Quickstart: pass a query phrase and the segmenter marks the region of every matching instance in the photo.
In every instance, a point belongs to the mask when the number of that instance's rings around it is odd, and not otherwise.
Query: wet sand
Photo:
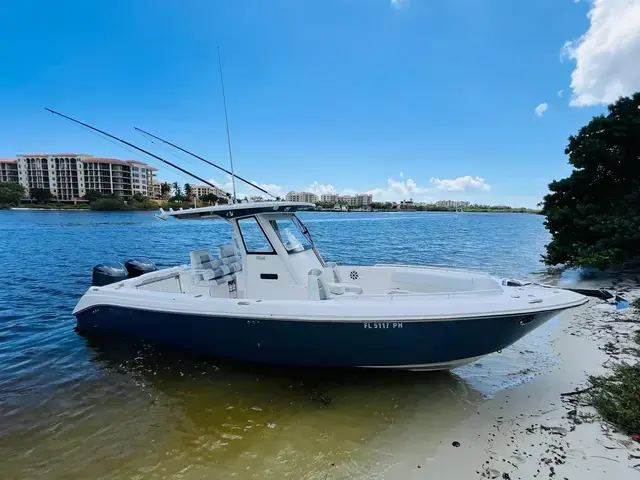
[[[592,299],[588,304],[576,311],[566,313],[558,318],[558,327],[548,333],[549,344],[558,357],[559,363],[525,384],[502,391],[479,405],[474,414],[456,424],[442,437],[418,444],[410,441],[411,431],[403,447],[404,453],[395,457],[394,464],[381,473],[380,478],[401,479],[451,478],[455,479],[492,478],[515,479],[549,478],[568,479],[637,478],[640,474],[634,467],[640,468],[640,445],[598,419],[595,410],[588,406],[583,395],[561,395],[585,388],[587,375],[606,372],[611,363],[625,360],[624,348],[631,345],[630,335],[640,324],[628,322],[638,315],[631,308],[616,312],[614,307]],[[640,297],[640,290],[627,287],[625,295],[629,300]],[[417,416],[416,425],[422,420]]]

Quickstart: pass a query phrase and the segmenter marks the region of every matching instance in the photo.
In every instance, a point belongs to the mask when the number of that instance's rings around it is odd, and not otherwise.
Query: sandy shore
[[[547,478],[568,479],[640,478],[640,444],[599,420],[593,409],[584,403],[584,395],[561,395],[585,388],[587,375],[605,372],[612,363],[623,360],[625,347],[631,344],[630,334],[640,326],[629,321],[635,315],[632,308],[616,311],[614,307],[593,298],[587,305],[560,317],[557,327],[551,332],[549,341],[560,362],[527,384],[502,391],[477,407],[477,412],[455,426],[447,435],[432,445],[416,445],[405,450],[405,454],[382,474],[384,479],[421,479],[432,478],[463,479],[486,478],[519,479]],[[599,285],[620,292],[629,300],[640,297],[640,289],[635,279]]]

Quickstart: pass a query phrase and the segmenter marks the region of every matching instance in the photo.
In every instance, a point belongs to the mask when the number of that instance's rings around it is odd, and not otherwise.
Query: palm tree
[[[167,182],[165,182],[160,185],[161,193],[161,197],[166,197],[171,191],[171,185]]]
[[[179,196],[182,194],[182,190],[180,185],[178,182],[174,182],[173,184],[173,188],[175,196]]]
[[[191,199],[192,197],[193,192],[192,187],[189,183],[185,183],[184,188],[184,193],[187,198],[187,199]]]

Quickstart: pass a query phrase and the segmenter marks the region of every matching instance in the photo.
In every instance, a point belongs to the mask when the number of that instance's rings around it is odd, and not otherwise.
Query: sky
[[[564,152],[568,138],[620,96],[640,90],[640,0],[446,0],[108,0],[23,0],[3,3],[0,28],[0,159],[31,152],[74,152],[106,157],[143,160],[158,168],[160,180],[198,183],[157,161],[126,150],[43,110],[47,106],[116,134],[229,189],[229,178],[207,165],[149,142],[132,128],[137,125],[229,168],[217,46],[222,57],[235,171],[280,196],[291,190],[349,194],[371,192],[375,201],[463,199],[475,203],[534,207],[546,193],[549,181],[567,176],[571,170]],[[237,184],[239,195],[252,195],[253,189]]]

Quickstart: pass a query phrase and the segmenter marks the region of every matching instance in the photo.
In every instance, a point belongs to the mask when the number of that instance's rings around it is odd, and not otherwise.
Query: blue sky
[[[227,166],[228,161],[216,45],[221,47],[236,171],[280,193],[295,190],[354,192],[372,191],[377,200],[419,200],[462,199],[480,203],[534,206],[547,191],[547,183],[570,173],[563,151],[569,137],[614,98],[640,88],[640,68],[628,59],[640,51],[640,3],[636,0],[539,0],[532,2],[497,0],[307,0],[191,0],[180,2],[166,0],[50,1],[23,0],[4,4],[0,21],[0,109],[0,157],[12,158],[16,153],[70,151],[128,159],[140,158],[44,111],[46,105],[124,137],[223,185],[228,181],[209,166],[178,158],[151,144],[132,130],[137,125]],[[154,161],[163,180],[191,181]],[[608,40],[607,53],[596,47]]]

